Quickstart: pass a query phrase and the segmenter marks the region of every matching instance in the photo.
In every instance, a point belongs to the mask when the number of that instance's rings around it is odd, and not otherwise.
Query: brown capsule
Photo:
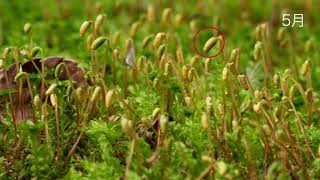
[[[166,34],[163,32],[161,32],[157,34],[156,35],[154,39],[153,44],[154,48],[158,48],[160,45],[161,41],[162,41],[166,38]]]
[[[186,65],[184,65],[182,69],[182,77],[184,81],[187,81],[188,79],[188,75],[189,67]]]

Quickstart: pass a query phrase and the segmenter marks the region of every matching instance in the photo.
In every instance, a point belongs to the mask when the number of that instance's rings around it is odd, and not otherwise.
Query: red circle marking
[[[210,26],[206,26],[206,27],[200,29],[196,31],[196,32],[194,36],[193,43],[194,41],[194,48],[197,54],[203,57],[209,58],[213,58],[217,56],[223,52],[225,45],[225,41],[223,33],[218,28]],[[202,31],[207,29],[212,29],[218,32],[221,37],[223,42],[222,47],[218,53],[212,56],[208,56],[203,54],[197,49],[196,45],[196,41],[198,34]]]

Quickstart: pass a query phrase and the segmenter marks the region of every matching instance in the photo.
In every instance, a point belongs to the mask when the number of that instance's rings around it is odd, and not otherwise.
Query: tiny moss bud
[[[191,106],[192,105],[192,101],[191,97],[188,96],[184,98],[185,102],[187,106]]]
[[[211,61],[210,58],[207,58],[205,61],[205,72],[209,72],[210,70],[210,65]]]
[[[275,74],[273,77],[273,80],[274,88],[278,89],[280,85],[280,78],[279,74]]]
[[[170,72],[170,65],[171,67],[170,61],[165,64],[164,73],[165,76],[168,76]]]
[[[188,74],[188,80],[189,82],[193,81],[193,78],[195,69],[194,68],[190,68],[192,69],[189,69]]]
[[[50,95],[50,101],[52,105],[53,107],[54,105],[54,107],[58,105],[58,102],[57,95],[53,93],[53,94]]]
[[[57,86],[57,85],[58,84],[54,83],[52,84],[51,84],[49,88],[47,90],[45,94],[47,95],[45,96],[48,96],[52,94],[52,92],[53,94],[55,90]]]
[[[257,102],[259,103],[253,105],[253,109],[256,113],[260,113],[261,112],[261,108],[262,106],[261,102]]]
[[[113,34],[112,39],[112,43],[111,41],[112,45],[112,46],[116,46],[118,44],[120,37],[120,33],[121,32],[117,31]]]
[[[153,84],[153,88],[157,88],[159,84],[159,80],[160,82],[159,78],[155,77],[157,78],[154,78]]]
[[[312,88],[308,88],[305,92],[305,95],[308,101],[311,102],[313,99],[313,89]]]
[[[229,70],[228,66],[225,66],[222,73],[222,79],[223,81],[227,81],[229,76]]]
[[[172,24],[171,23],[172,9],[171,8],[167,8],[163,10],[162,17],[162,23],[166,25]]]
[[[86,43],[87,49],[91,49],[92,41],[93,43],[93,37],[91,33],[87,38]]]
[[[240,85],[246,90],[250,89],[249,88],[249,86],[248,81],[246,75],[242,74],[241,74],[239,75],[238,76],[238,80]]]
[[[313,39],[309,39],[305,44],[304,51],[307,53],[311,52],[314,48],[314,43]]]
[[[143,40],[142,44],[142,48],[145,49],[150,43],[152,41],[153,35],[150,35],[146,36]]]
[[[113,105],[114,99],[114,90],[110,90],[106,93],[105,100],[105,104],[107,109],[111,107]]]
[[[137,62],[137,67],[139,71],[143,70],[144,64],[145,62],[146,64],[146,57],[145,56],[141,56],[141,58],[140,56]]]
[[[26,23],[24,26],[23,30],[25,31],[23,32],[27,34],[31,32],[32,28],[32,24],[30,23]]]
[[[178,47],[176,51],[176,54],[178,62],[182,64],[184,63],[184,59],[183,52],[181,47]]]
[[[233,49],[230,56],[230,60],[228,60],[234,64],[231,67],[231,72],[236,75],[237,73],[238,75],[239,69],[240,53],[240,51],[238,47],[237,49]]]
[[[188,79],[188,75],[189,67],[186,65],[184,65],[182,69],[182,79],[185,81],[189,80]]]
[[[160,127],[162,132],[166,132],[167,130],[169,119],[168,115],[161,115],[160,118],[159,122],[160,120]]]
[[[255,30],[255,36],[256,40],[261,40],[261,33],[262,35],[261,30],[261,26],[260,25],[256,27]]]
[[[101,88],[102,87],[98,86],[94,89],[93,95],[92,93],[91,99],[90,99],[92,103],[95,103],[98,99],[101,93]]]
[[[84,102],[86,97],[87,97],[87,95],[85,89],[82,87],[80,87],[76,89],[76,96],[79,102]]]
[[[204,129],[208,129],[210,126],[210,121],[209,117],[207,113],[203,112],[201,116],[201,122],[202,126]]]
[[[284,40],[287,32],[285,27],[280,27],[277,33],[277,40],[280,42]]]
[[[80,33],[80,37],[84,37],[85,33],[87,32],[90,27],[90,26],[92,23],[92,21],[84,21],[81,26],[80,28],[79,35]]]
[[[39,95],[36,95],[34,98],[33,103],[36,109],[40,109],[42,104],[42,103],[41,99]]]
[[[257,90],[255,90],[254,93],[254,100],[256,101],[260,101],[262,99],[262,95],[261,91]]]
[[[160,45],[161,41],[162,41],[166,38],[166,34],[163,32],[161,32],[157,34],[156,35],[153,42],[153,46],[156,48],[158,48]]]
[[[153,5],[149,5],[147,9],[147,18],[149,22],[151,22],[155,21],[155,10]]]
[[[178,27],[182,24],[183,18],[183,16],[179,14],[175,16],[175,26]]]
[[[130,36],[133,37],[135,36],[137,32],[139,27],[140,27],[140,23],[139,22],[135,22],[131,25],[130,32]]]
[[[207,112],[211,113],[213,106],[212,98],[209,96],[207,96],[206,99],[205,103],[206,105]]]
[[[197,21],[196,20],[192,20],[191,22],[190,20],[189,26],[192,31],[192,32],[196,32],[198,29]]]
[[[104,19],[105,19],[105,15],[100,14],[100,15],[97,16],[94,23],[94,31],[97,33],[98,32],[100,27],[101,27],[102,24]]]
[[[262,44],[259,40],[255,45],[254,50],[254,60],[257,61],[261,58],[262,54]]]
[[[11,51],[11,48],[7,47],[6,47],[3,52],[2,57],[3,59],[7,59],[8,56]]]
[[[157,117],[160,113],[161,109],[160,111],[160,108],[155,108],[152,113],[152,117],[153,119],[157,118]]]
[[[293,100],[294,96],[295,98],[296,85],[295,85],[291,86],[291,87],[289,91],[289,99],[292,100]]]
[[[163,44],[160,46],[159,47],[156,54],[159,60],[160,59],[161,59],[165,51],[166,47],[166,46],[167,45]]]
[[[130,133],[130,127],[129,126],[128,119],[124,118],[122,118],[121,121],[121,126],[123,131],[124,131],[127,135],[129,131]]]
[[[301,70],[301,73],[304,77],[309,71],[310,73],[311,65],[311,61],[310,60],[306,60],[302,66],[300,72]]]

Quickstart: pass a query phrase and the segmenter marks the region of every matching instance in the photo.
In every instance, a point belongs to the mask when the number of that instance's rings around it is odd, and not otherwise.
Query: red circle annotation
[[[193,39],[194,47],[194,49],[198,55],[199,55],[206,58],[213,58],[217,56],[223,52],[225,45],[225,41],[224,36],[222,31],[215,27],[211,26],[206,26],[202,28],[196,31],[196,32]],[[198,34],[202,31],[206,30],[208,29],[212,29],[218,32],[220,37],[221,37],[223,44],[222,42],[222,46],[220,50],[221,51],[219,51],[214,55],[210,56],[203,54],[198,50],[196,46],[196,42]]]

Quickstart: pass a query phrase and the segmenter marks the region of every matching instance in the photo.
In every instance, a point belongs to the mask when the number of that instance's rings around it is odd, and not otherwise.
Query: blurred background
[[[177,34],[181,33],[186,34],[188,38],[181,39],[183,48],[193,53],[192,41],[195,29],[210,25],[218,27],[224,32],[227,42],[225,51],[231,50],[229,47],[240,47],[244,50],[250,50],[255,45],[252,40],[254,36],[253,29],[258,25],[265,22],[269,23],[271,33],[276,33],[282,25],[282,14],[287,13],[291,15],[290,18],[299,13],[304,15],[304,27],[301,28],[296,26],[288,29],[297,40],[307,41],[312,38],[315,42],[319,42],[320,19],[319,8],[320,1],[312,0],[284,0],[280,1],[274,0],[263,1],[259,0],[192,0],[156,0],[152,1],[144,0],[118,0],[114,1],[110,0],[103,1],[87,0],[67,0],[69,1],[55,0],[38,1],[32,0],[0,0],[0,50],[7,46],[22,46],[28,41],[28,37],[23,34],[23,25],[27,22],[31,22],[33,31],[32,37],[34,44],[43,48],[43,56],[57,54],[69,56],[80,59],[88,59],[88,53],[80,53],[83,49],[85,41],[79,37],[79,28],[83,21],[88,20],[94,20],[98,14],[107,14],[107,21],[103,29],[105,34],[110,37],[116,32],[120,32],[121,38],[119,46],[123,46],[124,40],[129,37],[129,32],[131,24],[136,21],[146,17],[147,8],[151,4],[159,16],[164,8],[171,7],[175,14],[179,14],[183,16],[185,25],[174,29]],[[161,27],[153,28],[145,28],[145,32],[157,33],[161,31]],[[137,35],[136,39],[142,38],[145,34],[143,29],[142,32]],[[191,27],[190,23],[193,19],[197,22],[196,27]],[[159,22],[161,17],[156,17]],[[249,60],[253,57],[247,57]]]

